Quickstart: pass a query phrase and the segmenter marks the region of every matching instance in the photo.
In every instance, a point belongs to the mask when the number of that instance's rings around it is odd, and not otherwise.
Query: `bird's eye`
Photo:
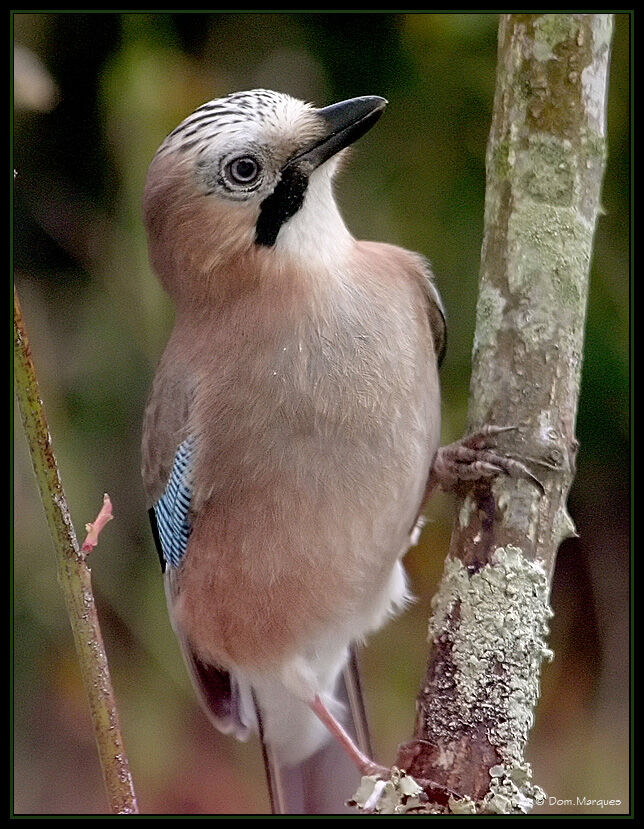
[[[253,158],[249,156],[244,156],[233,160],[226,166],[226,171],[230,180],[236,184],[246,186],[254,184],[258,179],[260,172],[260,167],[257,161]]]

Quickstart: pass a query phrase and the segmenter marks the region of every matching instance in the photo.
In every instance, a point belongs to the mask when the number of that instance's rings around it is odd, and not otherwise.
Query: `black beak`
[[[300,153],[288,163],[297,163],[300,168],[311,171],[318,167],[341,150],[352,144],[368,131],[377,121],[387,105],[387,100],[378,96],[363,96],[340,102],[318,110],[317,114],[324,121],[328,131],[326,136],[318,140],[314,145]]]

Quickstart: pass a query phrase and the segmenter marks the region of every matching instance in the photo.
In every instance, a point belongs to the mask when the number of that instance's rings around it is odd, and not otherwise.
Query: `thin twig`
[[[80,551],[61,482],[36,376],[17,292],[14,287],[14,374],[16,391],[31,457],[49,528],[55,547],[59,583],[63,591],[92,718],[97,746],[111,812],[118,814],[133,814],[138,812],[132,780],[123,745],[108,665],[92,590],[90,569]]]

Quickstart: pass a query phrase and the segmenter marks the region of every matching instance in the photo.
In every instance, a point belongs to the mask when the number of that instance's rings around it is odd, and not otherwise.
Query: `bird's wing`
[[[190,406],[191,394],[188,376],[174,370],[169,360],[160,364],[146,411],[143,434],[143,479],[149,505],[148,513],[159,558],[165,575],[166,593],[171,621],[173,617],[173,608],[180,585],[177,577],[182,559],[188,548],[193,519],[193,472],[199,440],[190,431]],[[225,670],[200,658],[180,629],[175,626],[184,659],[199,700],[212,723],[223,733],[232,733],[241,740],[248,737],[254,716],[248,693],[243,694],[236,679]]]
[[[211,722],[220,732],[234,735],[237,739],[245,741],[253,729],[256,719],[252,694],[250,687],[240,684],[234,674],[218,666],[203,660],[197,653],[181,630],[175,627],[175,631],[190,678],[201,706]],[[168,567],[165,573],[166,594],[171,617],[177,589],[176,568]]]
[[[407,266],[407,273],[411,273],[413,279],[420,287],[426,300],[426,311],[434,346],[434,351],[438,367],[440,367],[445,355],[447,342],[447,331],[445,310],[439,293],[434,282],[434,276],[429,261],[423,256],[405,251]],[[427,495],[421,503],[415,522],[411,527],[409,536],[410,546],[415,546],[418,542],[422,529],[426,522],[424,511],[427,501]],[[427,472],[428,480],[431,472],[431,465]],[[411,268],[409,265],[411,255]]]
[[[194,384],[189,374],[181,369],[169,346],[157,370],[144,415],[142,441],[142,478],[153,533],[163,572],[168,564],[177,567],[187,546],[191,520],[190,511],[193,463],[196,443],[190,427],[190,413]]]
[[[193,489],[192,474],[194,464],[195,440],[194,436],[188,436],[176,449],[173,464],[164,490],[149,509],[149,515],[153,534],[161,562],[164,573],[168,564],[173,569],[179,566],[187,548],[192,526],[191,506]]]
[[[429,261],[423,257],[419,257],[419,276],[422,288],[427,300],[429,321],[434,343],[435,351],[439,368],[445,355],[447,340],[447,332],[445,310],[439,293],[434,282],[434,276]]]

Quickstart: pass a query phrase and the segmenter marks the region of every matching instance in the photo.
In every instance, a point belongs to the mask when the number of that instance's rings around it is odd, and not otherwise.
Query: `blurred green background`
[[[497,16],[488,14],[241,13],[22,13],[13,15],[15,54],[14,169],[14,270],[58,458],[77,531],[94,518],[105,490],[111,494],[116,515],[91,558],[96,595],[140,807],[146,813],[253,813],[267,810],[257,743],[242,745],[215,732],[197,707],[169,624],[158,562],[148,527],[139,475],[140,424],[148,388],[171,325],[172,310],[149,268],[139,206],[146,168],[162,138],[196,107],[229,91],[260,86],[277,89],[322,105],[364,93],[386,96],[391,104],[376,128],[358,143],[337,187],[346,221],[356,236],[386,241],[420,251],[432,260],[450,323],[449,349],[442,373],[445,442],[457,439],[464,431],[483,214],[485,152],[495,80]],[[621,804],[603,812],[628,810],[629,317],[629,18],[618,13],[610,78],[608,167],[592,272],[585,361],[578,427],[581,446],[570,504],[580,537],[561,546],[554,582],[552,640],[557,659],[543,671],[543,692],[528,752],[537,780],[553,798],[621,799]],[[19,419],[15,427],[14,703],[16,813],[102,813],[106,804],[78,667]],[[430,506],[431,523],[407,561],[418,599],[416,605],[372,640],[363,658],[377,759],[388,762],[413,729],[415,693],[424,671],[426,617],[448,544],[453,503],[441,495]],[[593,807],[545,807],[541,811],[593,812]]]

